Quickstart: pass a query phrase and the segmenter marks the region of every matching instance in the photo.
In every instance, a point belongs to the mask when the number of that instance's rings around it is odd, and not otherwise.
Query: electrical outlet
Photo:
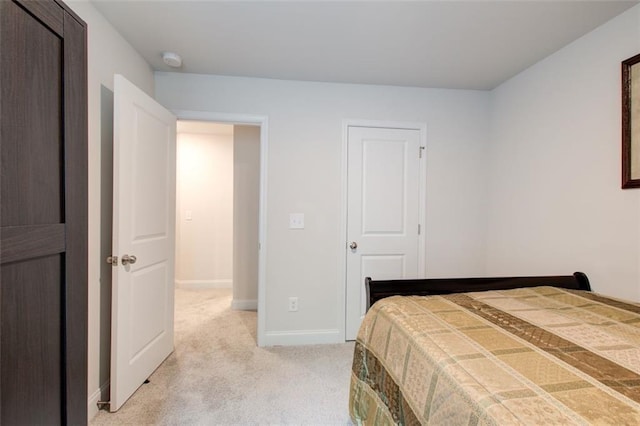
[[[298,298],[296,297],[290,297],[289,300],[289,312],[297,312],[298,310]]]

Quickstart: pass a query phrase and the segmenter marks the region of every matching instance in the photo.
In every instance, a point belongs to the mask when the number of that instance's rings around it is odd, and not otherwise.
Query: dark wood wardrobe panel
[[[85,424],[87,420],[87,96],[86,25],[61,2],[52,0],[32,1],[0,0],[0,345],[0,421],[1,425],[24,424]]]
[[[58,1],[38,0],[25,0],[23,1],[18,1],[21,7],[28,11],[39,20],[43,22],[45,26],[52,29],[52,31],[58,34],[63,34],[64,30],[64,15],[63,4],[58,4]]]
[[[67,70],[64,76],[64,91],[65,113],[64,117],[65,139],[65,187],[66,257],[65,267],[66,285],[64,308],[66,315],[64,329],[66,334],[65,373],[67,419],[70,425],[84,423],[87,417],[87,353],[88,255],[87,240],[88,218],[88,179],[87,160],[88,156],[87,127],[88,120],[87,105],[87,61],[86,26],[66,12],[64,16],[65,36],[64,62]]]
[[[62,97],[63,61],[63,40],[57,35],[15,5],[8,13],[8,38],[20,40],[16,47],[20,51],[9,61],[2,61],[3,79],[12,83],[7,87],[9,96],[2,96],[2,172],[1,190],[4,195],[1,213],[1,226],[31,225],[61,223],[63,207],[61,195],[63,143],[63,101]]]
[[[62,420],[62,394],[62,327],[60,315],[62,298],[60,285],[63,259],[58,255],[3,265],[2,276],[2,325],[1,329],[3,349],[0,361],[2,368],[2,424],[21,424],[25,425],[48,424]]]

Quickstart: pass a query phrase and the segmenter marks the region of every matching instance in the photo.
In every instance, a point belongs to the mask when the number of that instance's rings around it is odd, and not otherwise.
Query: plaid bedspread
[[[459,425],[494,424],[498,425],[625,424],[640,424],[640,305],[612,299],[593,293],[549,287],[534,288],[423,297],[418,296],[390,297],[377,302],[366,315],[358,335],[353,360],[349,407],[352,420],[357,424],[418,424]]]

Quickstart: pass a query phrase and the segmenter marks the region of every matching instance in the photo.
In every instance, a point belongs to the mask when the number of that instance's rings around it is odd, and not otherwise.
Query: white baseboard
[[[110,383],[108,379],[103,385],[89,396],[88,401],[88,405],[87,416],[89,421],[97,414],[99,410],[97,405],[98,401],[109,400],[110,390]]]
[[[248,310],[253,311],[257,310],[258,302],[256,299],[250,300],[243,300],[233,299],[232,301],[231,308],[234,310]]]
[[[344,343],[345,341],[343,332],[337,329],[331,330],[312,330],[272,332],[266,332],[265,337],[264,346],[288,346],[301,345],[324,344]]]
[[[232,280],[175,280],[176,288],[187,289],[205,289],[228,288],[232,288]]]

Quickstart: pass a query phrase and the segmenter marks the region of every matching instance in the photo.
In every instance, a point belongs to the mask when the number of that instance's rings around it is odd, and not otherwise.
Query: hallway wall
[[[177,144],[178,156],[177,187],[176,269],[176,285],[183,287],[231,287],[233,278],[233,126],[211,123],[179,122]]]
[[[237,309],[257,309],[258,291],[259,215],[260,179],[260,127],[254,126],[234,126],[234,175],[233,218],[234,223],[233,242],[233,297],[232,308]]]

